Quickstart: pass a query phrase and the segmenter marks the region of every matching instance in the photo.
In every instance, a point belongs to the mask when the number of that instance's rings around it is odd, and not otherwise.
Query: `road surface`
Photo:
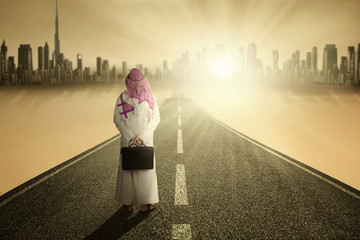
[[[160,200],[155,211],[148,214],[139,214],[137,205],[133,214],[128,214],[114,199],[117,172],[120,149],[120,140],[117,136],[51,170],[0,197],[0,239],[207,239],[260,239],[264,238],[277,239],[308,239],[315,238],[360,239],[360,195],[358,191],[271,149],[258,143],[247,140],[244,136],[214,120],[189,99],[172,98],[165,101],[160,108],[161,120],[154,137],[159,192]]]

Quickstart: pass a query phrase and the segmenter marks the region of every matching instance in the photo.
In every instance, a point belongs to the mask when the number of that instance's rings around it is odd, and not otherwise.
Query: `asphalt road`
[[[160,201],[157,205],[157,209],[149,214],[139,214],[137,205],[133,214],[128,214],[114,199],[117,171],[120,149],[120,141],[117,137],[113,142],[93,152],[79,161],[36,185],[0,207],[0,239],[174,239],[173,227],[177,224],[186,224],[190,227],[191,239],[354,239],[360,239],[360,199],[341,190],[338,186],[359,196],[359,192],[320,173],[316,173],[331,182],[335,182],[335,186],[321,179],[250,142],[216,122],[197,108],[190,99],[181,99],[181,110],[177,98],[165,100],[160,109],[161,121],[155,133],[155,150]],[[187,205],[174,205],[177,164],[183,164],[185,169],[187,197],[188,201]],[[51,170],[42,176],[25,184],[0,198],[2,203],[42,177],[55,171]],[[178,128],[182,131],[183,153],[178,153]],[[181,125],[179,125],[179,109],[181,116]]]

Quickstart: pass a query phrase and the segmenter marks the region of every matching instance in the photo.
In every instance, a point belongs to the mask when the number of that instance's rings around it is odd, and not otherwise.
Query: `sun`
[[[215,79],[226,80],[231,80],[231,78],[233,78],[235,67],[233,59],[228,55],[223,55],[221,56],[217,56],[213,59],[212,66],[213,75]]]

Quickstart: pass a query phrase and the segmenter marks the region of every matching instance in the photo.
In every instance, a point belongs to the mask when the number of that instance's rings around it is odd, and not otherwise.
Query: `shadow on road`
[[[122,207],[115,213],[103,224],[93,232],[83,239],[89,240],[92,239],[117,239],[128,232],[134,227],[140,223],[150,215],[147,213],[139,213],[131,217],[132,214],[128,212]]]

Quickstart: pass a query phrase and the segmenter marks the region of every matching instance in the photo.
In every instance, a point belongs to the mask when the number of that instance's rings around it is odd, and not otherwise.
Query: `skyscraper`
[[[348,71],[348,61],[346,57],[344,56],[341,57],[340,70],[340,74],[346,74]]]
[[[237,66],[236,66],[238,70],[238,73],[237,73],[239,80],[243,81],[246,75],[245,68],[245,52],[244,47],[239,47],[238,50]]]
[[[122,79],[126,79],[125,78],[127,75],[128,74],[127,63],[128,62],[124,61],[122,63]]]
[[[311,60],[312,70],[316,71],[317,69],[317,47],[313,47],[312,49]]]
[[[56,11],[55,28],[55,58],[56,64],[58,63],[58,59],[60,55],[60,44],[59,33],[59,29],[58,12],[58,1],[56,0]]]
[[[110,81],[114,81],[113,82],[117,80],[117,71],[115,66],[115,64],[111,70],[110,75]]]
[[[97,76],[101,77],[102,73],[102,61],[101,57],[97,57],[96,61],[97,63],[96,67],[97,65]]]
[[[13,74],[17,73],[16,72],[15,64],[15,60],[13,56],[10,56],[8,59],[8,71],[10,75]]]
[[[0,74],[1,82],[2,86],[5,80],[6,76],[6,75],[8,72],[8,65],[7,60],[8,62],[7,55],[7,51],[8,49],[6,45],[5,44],[5,40],[3,40],[3,42],[1,46],[0,63]]]
[[[167,80],[168,76],[168,62],[167,60],[163,60],[163,67],[162,76],[162,80]],[[198,69],[199,71],[200,67],[200,65]]]
[[[343,56],[342,55],[341,60],[339,74],[340,75],[339,78],[340,78],[339,80],[340,84],[345,84],[347,79],[346,80],[346,76],[348,71],[348,62],[347,57]]]
[[[202,49],[202,67],[201,65],[202,69],[201,70],[202,74],[207,74],[208,68],[208,58],[207,49],[208,48],[204,47]]]
[[[279,59],[279,54],[278,50],[273,50],[273,81],[278,81],[278,75],[279,67],[278,63]]]
[[[10,83],[12,84],[16,84],[16,75],[15,58],[12,56],[11,55],[8,59],[8,68]]]
[[[279,65],[278,64],[279,58],[279,54],[278,50],[273,50],[273,69],[276,70],[277,70]]]
[[[45,43],[44,52],[44,68],[45,70],[49,70],[49,47],[47,42]]]
[[[311,70],[312,62],[311,64],[312,57],[311,52],[307,52],[306,57],[306,68],[307,70]]]
[[[82,55],[81,54],[77,54],[77,68],[81,70],[83,69],[82,59]]]
[[[254,42],[252,42],[252,43],[248,45],[247,56],[247,79],[249,80],[253,80],[255,75],[255,67],[257,55],[257,50],[256,46]]]
[[[44,48],[40,46],[39,48],[38,46],[38,69],[40,70],[44,70],[45,65],[44,64]]]
[[[18,49],[18,68],[19,66],[22,70],[24,77],[23,82],[21,83],[26,84],[30,83],[30,79],[33,69],[32,54],[32,50],[29,44],[23,44],[25,45],[20,45],[20,47]]]
[[[349,46],[348,49],[348,71],[350,75],[350,79],[352,85],[353,84],[355,79],[355,47],[351,46]]]
[[[324,47],[323,62],[323,72],[325,79],[326,82],[329,83],[334,83],[333,75],[334,71],[337,66],[337,49],[335,44],[326,44],[325,49]]]
[[[168,61],[167,60],[163,60],[163,71],[168,69]]]
[[[103,76],[102,80],[105,82],[109,82],[110,80],[110,68],[108,60],[105,60],[104,58],[102,65],[102,78]]]

